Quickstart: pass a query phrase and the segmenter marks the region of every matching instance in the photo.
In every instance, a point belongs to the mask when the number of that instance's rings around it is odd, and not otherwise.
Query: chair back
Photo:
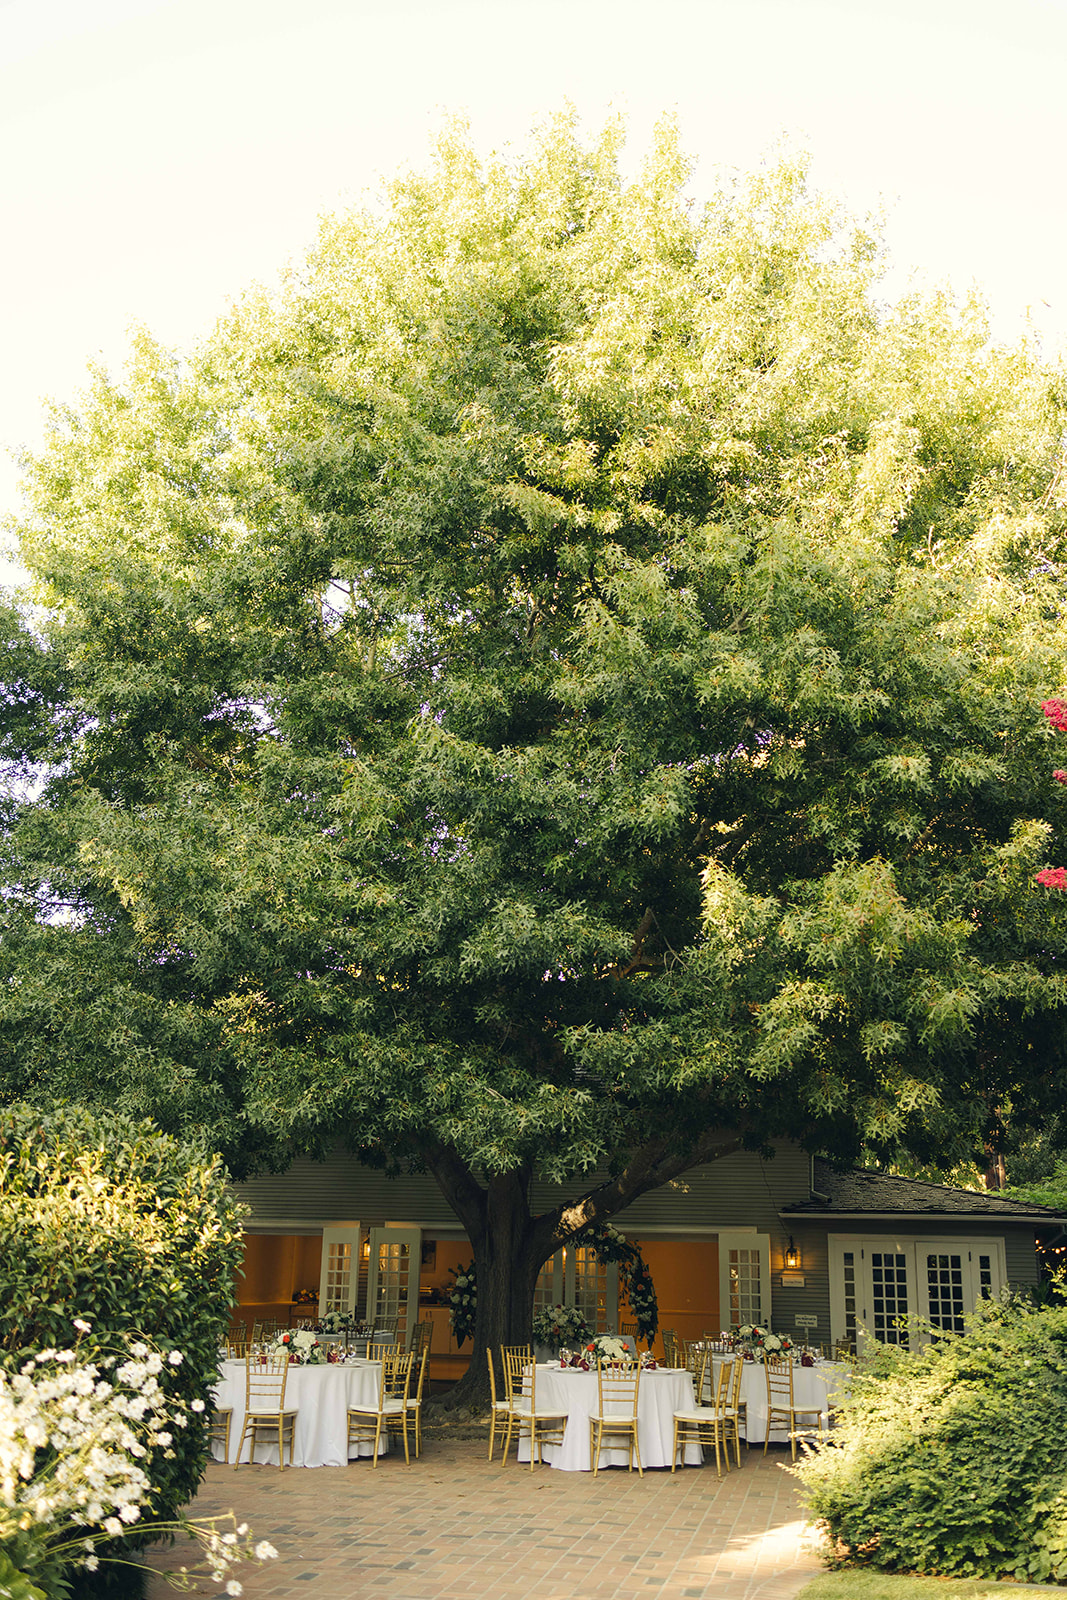
[[[704,1331],[701,1335],[701,1341],[714,1352],[721,1353],[731,1353],[731,1347],[728,1340],[723,1339],[721,1333],[716,1333],[712,1331]]]
[[[730,1363],[724,1363],[724,1367],[729,1365],[732,1372],[729,1399],[728,1403],[731,1409],[737,1410],[741,1400],[741,1390],[745,1363],[742,1357],[734,1357]]]
[[[768,1406],[780,1409],[786,1407],[793,1410],[793,1361],[777,1361],[765,1360],[764,1365],[767,1392]]]
[[[433,1319],[429,1318],[416,1324],[413,1328],[409,1347],[412,1353],[417,1357],[421,1356],[423,1352],[431,1350],[434,1327]]]
[[[636,1339],[638,1332],[638,1324],[635,1320],[634,1322],[620,1322],[620,1334],[624,1337],[632,1337]]]
[[[630,1360],[607,1363],[598,1359],[598,1382],[599,1414],[636,1419],[641,1369],[639,1362]]]
[[[840,1338],[835,1341],[833,1354],[835,1361],[847,1361],[854,1360],[856,1355],[856,1348],[854,1342],[848,1338]]]
[[[244,1338],[232,1338],[227,1341],[226,1352],[228,1359],[245,1360],[249,1354],[250,1346],[250,1341]]]
[[[411,1352],[392,1347],[383,1355],[380,1385],[380,1394],[382,1406],[386,1400],[407,1401],[414,1358]]]
[[[268,1357],[265,1362],[248,1355],[245,1360],[246,1372],[246,1388],[245,1407],[246,1413],[272,1413],[284,1410],[285,1395],[289,1370],[288,1356]]]
[[[505,1382],[505,1392],[508,1402],[513,1404],[520,1399],[529,1399],[531,1410],[534,1410],[535,1386],[535,1365],[530,1345],[521,1346],[501,1347],[501,1356]]]
[[[663,1329],[661,1333],[664,1355],[664,1365],[675,1367],[682,1364],[682,1357],[679,1349],[679,1345],[675,1330],[671,1329]]]
[[[416,1392],[415,1399],[421,1402],[427,1366],[430,1353],[429,1344],[423,1347],[420,1355],[410,1352],[412,1356],[412,1372],[416,1379]]]
[[[709,1377],[712,1366],[712,1352],[708,1349],[702,1348],[694,1342],[687,1350],[687,1368],[692,1373],[695,1399],[698,1405],[703,1403],[706,1388],[710,1397]]]
[[[386,1356],[399,1352],[401,1347],[392,1342],[367,1344],[366,1359],[372,1361],[383,1361]]]

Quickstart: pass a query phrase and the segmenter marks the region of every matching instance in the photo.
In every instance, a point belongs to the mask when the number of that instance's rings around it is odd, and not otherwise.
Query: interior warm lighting
[[[370,1255],[370,1243],[369,1238],[365,1238],[362,1242],[361,1247],[361,1256],[364,1262],[369,1261]]]
[[[790,1236],[785,1252],[784,1260],[786,1268],[790,1270],[799,1268],[801,1264],[801,1253],[800,1248],[796,1245],[792,1236]]]

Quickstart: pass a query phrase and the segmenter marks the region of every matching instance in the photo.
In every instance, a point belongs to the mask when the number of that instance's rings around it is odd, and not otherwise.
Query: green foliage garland
[[[638,1325],[637,1338],[646,1342],[650,1349],[658,1328],[658,1305],[652,1278],[638,1246],[625,1238],[623,1234],[608,1222],[587,1228],[573,1238],[574,1245],[592,1248],[600,1262],[618,1264],[620,1285],[624,1290]]]
[[[808,1492],[810,1513],[824,1525],[832,1563],[951,1577],[1067,1581],[1067,1467],[1062,1446],[1067,1433],[1067,1309],[1039,1311],[1021,1298],[981,1306],[962,1336],[939,1337],[914,1354],[884,1345],[855,1369],[832,1441],[796,1469]]]

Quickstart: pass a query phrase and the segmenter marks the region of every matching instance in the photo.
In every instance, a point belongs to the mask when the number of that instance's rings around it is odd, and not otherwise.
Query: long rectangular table
[[[567,1471],[588,1471],[592,1469],[589,1418],[598,1408],[597,1372],[561,1368],[558,1363],[537,1366],[535,1399],[537,1411],[565,1411],[568,1419],[561,1446],[545,1445],[543,1457],[554,1468]],[[671,1466],[674,1411],[694,1408],[693,1376],[686,1369],[660,1368],[642,1373],[638,1393],[638,1446],[642,1468]],[[599,1467],[628,1465],[628,1453],[625,1448],[602,1450]],[[685,1450],[684,1464],[699,1465],[703,1459],[699,1445],[691,1444]],[[530,1462],[529,1436],[519,1444],[518,1460]]]
[[[289,1367],[284,1408],[298,1412],[294,1428],[293,1465],[311,1467],[346,1465],[349,1457],[347,1414],[350,1405],[378,1405],[381,1363],[362,1360],[344,1363]],[[245,1419],[245,1362],[228,1359],[221,1364],[221,1378],[215,1390],[215,1405],[232,1408],[228,1461],[236,1465],[236,1451]],[[255,1447],[255,1462],[278,1465],[278,1446],[260,1438]],[[372,1443],[351,1446],[351,1457],[373,1455]],[[212,1441],[212,1453],[216,1460],[224,1460],[221,1442]],[[246,1440],[242,1460],[249,1461],[249,1445]],[[381,1454],[388,1449],[388,1440],[383,1433]]]

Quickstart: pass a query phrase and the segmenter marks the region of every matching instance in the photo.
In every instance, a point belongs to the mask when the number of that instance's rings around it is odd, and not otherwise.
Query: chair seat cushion
[[[711,1425],[719,1421],[724,1420],[721,1414],[717,1414],[711,1407],[673,1413],[674,1420],[704,1425]]]
[[[276,1422],[280,1417],[283,1421],[294,1418],[298,1414],[296,1409],[281,1411],[258,1411],[253,1409],[246,1412],[246,1419],[254,1421],[267,1421]]]

